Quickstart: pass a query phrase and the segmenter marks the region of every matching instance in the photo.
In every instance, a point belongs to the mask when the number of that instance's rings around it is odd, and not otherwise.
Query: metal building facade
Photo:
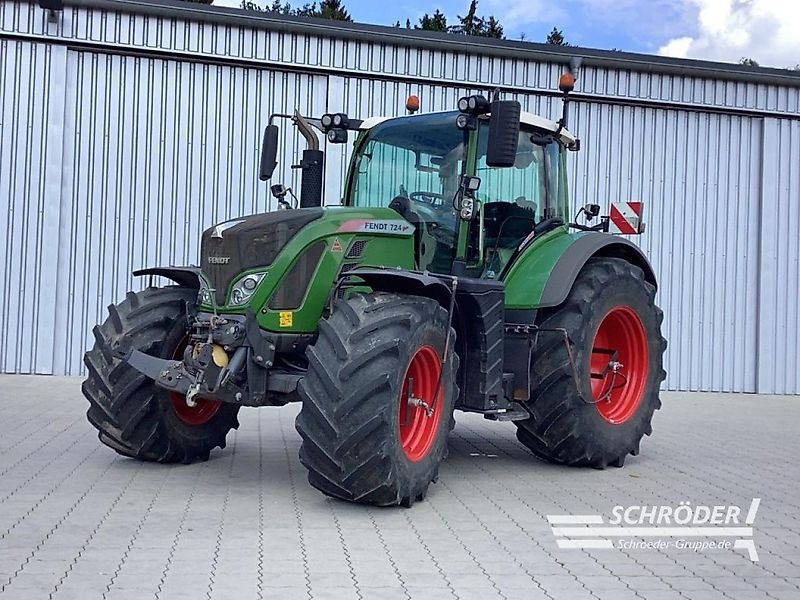
[[[467,40],[396,29],[275,18],[157,0],[148,2],[89,0],[71,3],[51,22],[36,4],[6,1],[0,4],[0,229],[6,235],[0,286],[0,372],[79,374],[93,324],[104,318],[105,306],[142,285],[129,272],[144,265],[196,263],[201,230],[229,217],[275,208],[266,188],[256,176],[261,131],[270,112],[299,110],[310,115],[337,110],[360,116],[401,114],[406,96],[418,93],[425,111],[452,109],[461,94],[498,87],[533,112],[556,116],[561,108],[554,85],[570,54],[537,46]],[[583,151],[571,155],[573,203],[644,199],[648,232],[636,240],[650,256],[660,281],[659,302],[666,314],[668,389],[800,394],[800,308],[800,76],[784,72],[581,50],[584,55],[570,128],[582,137]],[[336,145],[327,152],[327,204],[338,203],[348,152]],[[285,152],[276,179],[299,184],[289,165],[303,149],[299,137],[284,127]]]

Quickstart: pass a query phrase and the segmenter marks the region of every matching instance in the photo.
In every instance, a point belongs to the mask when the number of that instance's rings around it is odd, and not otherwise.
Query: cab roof
[[[558,129],[558,123],[532,113],[522,111],[520,118],[521,123],[527,125],[555,133]],[[402,117],[369,117],[361,123],[359,130],[366,131],[382,123],[392,119]],[[566,129],[562,129],[559,133],[559,137],[564,144],[569,146],[577,140],[576,136]],[[454,111],[443,111],[436,113],[418,113],[415,115],[407,115],[401,118],[413,118],[417,116],[436,114],[446,114]]]

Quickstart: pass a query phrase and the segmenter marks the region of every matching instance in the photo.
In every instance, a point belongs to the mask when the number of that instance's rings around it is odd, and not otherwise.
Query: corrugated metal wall
[[[502,85],[531,112],[555,116],[560,103],[552,94],[561,66],[542,62],[371,42],[339,40],[282,31],[70,7],[54,25],[36,5],[6,1],[0,7],[0,195],[9,205],[0,214],[6,245],[0,291],[0,372],[79,373],[93,323],[103,318],[106,305],[142,283],[131,279],[130,270],[146,265],[197,262],[199,231],[218,220],[273,208],[267,189],[255,177],[261,131],[270,112],[300,110],[312,114],[340,110],[358,116],[400,114],[406,96],[417,93],[427,111],[453,108],[458,97],[472,90]],[[800,284],[800,120],[800,96],[798,88],[586,67],[581,73],[578,96],[571,126],[582,138],[584,150],[571,156],[573,203],[644,199],[649,232],[637,239],[651,258],[660,280],[659,301],[666,314],[668,388],[675,389],[800,393],[800,322],[796,298]],[[338,145],[329,151],[327,203],[336,203],[350,155]],[[297,135],[283,129],[288,156],[280,157],[282,181],[297,185],[297,172],[287,169],[303,149]]]

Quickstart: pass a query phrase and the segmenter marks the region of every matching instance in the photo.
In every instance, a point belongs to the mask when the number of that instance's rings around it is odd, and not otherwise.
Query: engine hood
[[[216,290],[215,295],[217,304],[221,305],[225,303],[228,286],[236,275],[249,268],[270,265],[288,242],[305,226],[323,216],[324,208],[302,208],[304,209],[283,210],[237,218],[220,223],[206,230],[202,235],[201,248],[201,268]]]
[[[200,267],[214,290],[217,306],[225,306],[230,285],[242,272],[259,267],[271,267],[269,287],[280,277],[296,258],[317,241],[329,238],[331,243],[339,236],[342,242],[354,237],[381,237],[411,239],[416,228],[392,209],[381,207],[358,208],[352,207],[317,207],[275,211],[232,219],[215,225],[204,231],[201,242]],[[409,258],[394,256],[390,250],[378,259],[382,265],[413,265],[413,247]],[[342,257],[332,248],[334,255]]]

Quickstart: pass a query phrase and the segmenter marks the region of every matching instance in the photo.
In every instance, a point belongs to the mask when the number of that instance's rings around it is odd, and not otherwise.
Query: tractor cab
[[[359,208],[390,207],[415,226],[415,255],[418,269],[449,275],[462,247],[466,273],[474,277],[499,278],[520,246],[535,236],[565,224],[568,204],[565,158],[566,149],[576,142],[574,137],[556,124],[528,113],[521,113],[519,128],[513,132],[515,145],[510,167],[492,166],[489,145],[492,128],[490,118],[478,118],[471,129],[459,127],[460,112],[443,112],[387,119],[370,119],[363,122],[355,147],[343,204]],[[474,182],[474,208],[468,227],[460,228],[459,207],[464,176]]]

